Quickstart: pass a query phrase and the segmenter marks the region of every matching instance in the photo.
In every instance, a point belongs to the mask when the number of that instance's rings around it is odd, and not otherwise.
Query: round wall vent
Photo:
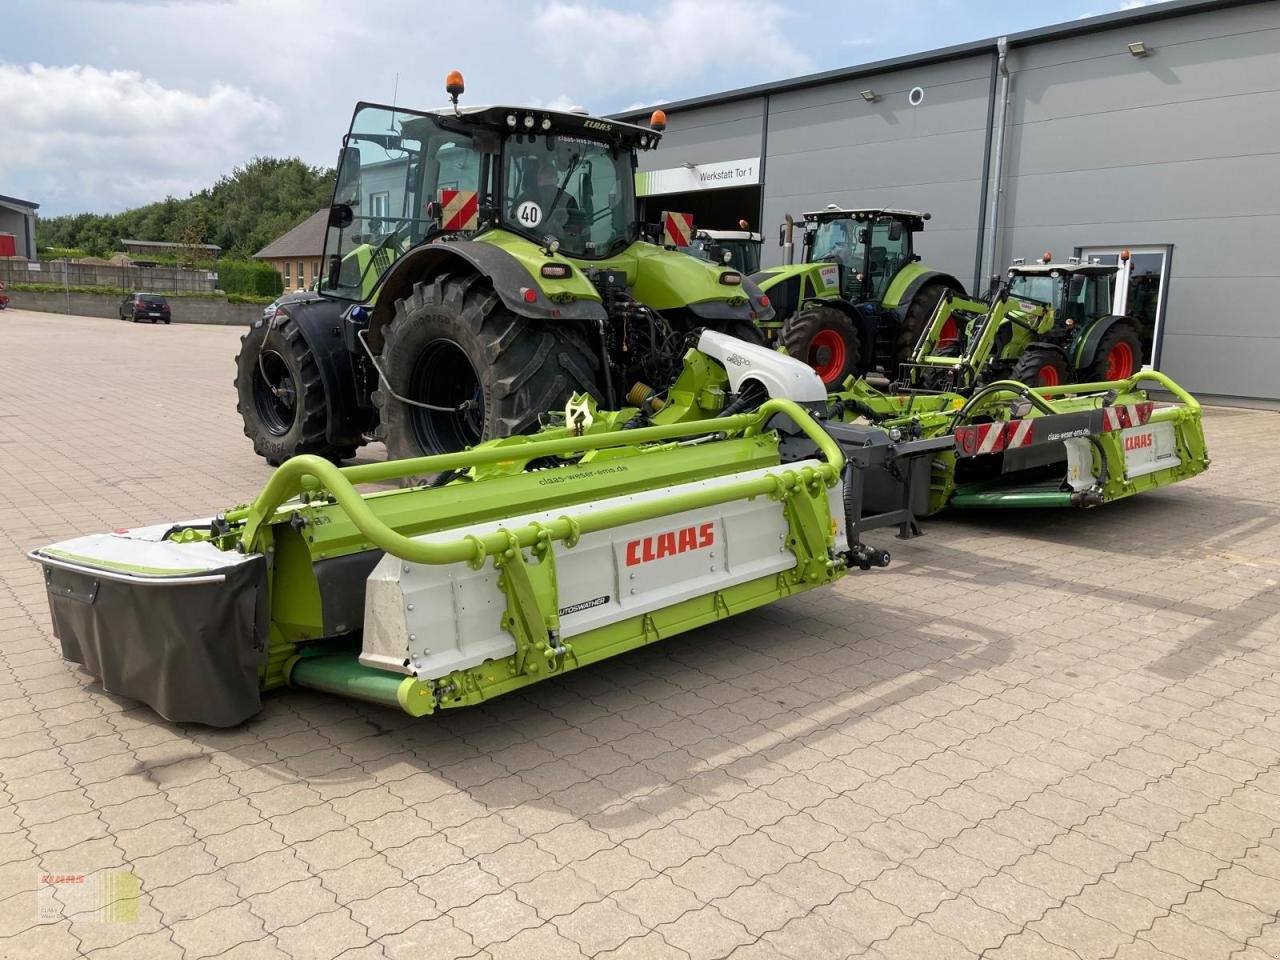
[[[909,102],[912,106],[918,106],[923,101],[925,92],[921,86],[916,86],[910,91],[908,96]]]

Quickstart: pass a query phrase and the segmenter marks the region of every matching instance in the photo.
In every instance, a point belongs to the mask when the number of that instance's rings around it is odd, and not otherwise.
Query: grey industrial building
[[[1280,3],[1174,1],[889,60],[666,104],[668,126],[662,147],[642,156],[638,187],[649,216],[665,209],[692,212],[702,227],[734,227],[743,216],[765,232],[764,264],[780,262],[775,230],[784,217],[827,206],[910,208],[933,214],[916,247],[926,264],[945,270],[978,292],[1015,257],[1086,255],[1113,262],[1122,249],[1132,253],[1116,297],[1155,325],[1148,358],[1196,393],[1270,403],[1280,397]],[[630,119],[648,118],[648,109],[623,115]]]

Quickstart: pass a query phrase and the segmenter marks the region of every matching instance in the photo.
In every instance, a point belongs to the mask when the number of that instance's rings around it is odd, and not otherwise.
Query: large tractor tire
[[[849,317],[841,311],[830,306],[812,305],[801,310],[787,320],[781,332],[781,342],[791,356],[803,361],[815,369],[822,381],[830,389],[838,389],[848,376],[859,374],[861,367],[861,346],[858,332]]]
[[[1095,382],[1121,380],[1126,379],[1141,369],[1143,361],[1143,351],[1141,341],[1133,327],[1129,323],[1118,322],[1104,335],[1098,345],[1093,362],[1081,371],[1082,382]]]
[[[237,393],[237,409],[242,417],[245,435],[251,439],[256,453],[274,466],[295,455],[314,454],[336,461],[352,457],[355,446],[332,446],[326,441],[327,407],[319,367],[296,323],[286,315],[255,325],[241,339],[241,349],[236,358],[237,373],[234,383]]]
[[[1059,351],[1047,348],[1031,347],[1018,358],[1010,374],[1010,379],[1032,387],[1046,387],[1057,386],[1071,382],[1071,371],[1066,359]]]
[[[951,288],[940,282],[930,282],[924,284],[917,292],[906,310],[895,342],[894,357],[898,365],[909,361],[922,332],[930,322],[938,303]],[[939,344],[959,340],[959,332],[953,320],[949,320],[950,329],[944,328]]]
[[[416,284],[410,297],[396,302],[396,315],[386,329],[379,367],[385,377],[372,397],[380,412],[379,436],[385,441],[390,459],[402,459],[456,451],[484,440],[536,430],[541,416],[561,408],[573,393],[586,390],[599,398],[597,382],[598,359],[586,337],[573,325],[518,316],[505,307],[485,276],[468,275],[460,277],[442,276],[431,282]],[[434,407],[430,409],[403,402],[394,395]]]

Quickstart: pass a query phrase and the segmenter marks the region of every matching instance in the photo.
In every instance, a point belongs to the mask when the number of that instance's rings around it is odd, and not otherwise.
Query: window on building
[[[283,280],[283,284],[286,289],[291,285],[291,265],[289,261],[284,261],[282,265]]]
[[[1126,248],[1112,247],[1095,247],[1077,248],[1077,254],[1086,262],[1096,262],[1120,267],[1111,283],[1111,312],[1135,318],[1143,348],[1143,361],[1145,365],[1159,368],[1163,327],[1172,247],[1165,245],[1135,246]],[[1128,258],[1122,258],[1122,252],[1128,252]]]
[[[299,289],[305,287],[306,283],[304,268],[304,262],[300,260],[297,263],[297,285]]]
[[[311,275],[313,284],[321,274],[320,260],[314,260],[311,267],[312,271]]]
[[[388,223],[390,212],[390,193],[388,191],[370,194],[370,229],[372,233],[383,234],[390,231],[392,225]]]

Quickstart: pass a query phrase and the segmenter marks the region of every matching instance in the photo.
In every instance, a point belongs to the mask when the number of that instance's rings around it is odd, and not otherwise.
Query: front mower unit
[[[685,360],[685,376],[704,404],[685,403],[679,382],[652,421],[635,408],[603,413],[585,396],[570,404],[567,425],[498,440],[455,454],[340,468],[317,456],[297,456],[280,466],[256,500],[210,520],[79,538],[32,552],[45,570],[53,621],[67,658],[83,663],[109,691],[144,701],[170,720],[231,726],[258,711],[261,691],[292,684],[400,708],[415,716],[474,703],[836,580],[855,567],[883,566],[889,556],[859,542],[859,525],[846,523],[846,505],[864,502],[863,476],[900,458],[899,477],[927,477],[929,455],[880,445],[869,459],[864,434],[836,423],[831,433],[799,402],[760,396],[750,411],[735,413],[719,388],[727,374],[707,358],[721,353],[740,368],[761,353],[760,384],[789,364],[799,375],[785,390],[816,408],[824,404],[816,376],[797,361],[708,332]],[[432,484],[360,494],[357,485],[433,475]],[[713,419],[691,419],[715,402],[723,406]]]

